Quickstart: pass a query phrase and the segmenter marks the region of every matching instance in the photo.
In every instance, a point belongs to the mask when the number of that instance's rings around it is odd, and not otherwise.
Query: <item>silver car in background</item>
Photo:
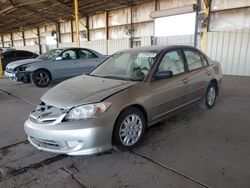
[[[45,87],[49,85],[52,80],[60,80],[69,78],[89,72],[95,67],[106,59],[107,57],[93,50],[84,48],[64,48],[58,49],[51,50],[38,57],[34,59],[30,59],[17,61],[11,63],[6,66],[5,75],[11,79],[17,81],[21,81],[25,83],[31,81],[35,86],[40,87]]]
[[[209,109],[214,106],[222,81],[222,75],[220,63],[213,61],[200,51],[190,46],[152,46],[147,47],[124,50],[113,55],[97,67],[89,74],[72,78],[59,84],[50,90],[41,98],[42,102],[30,115],[24,126],[25,131],[28,136],[28,140],[38,149],[47,151],[72,155],[82,155],[98,153],[111,149],[114,147],[119,150],[125,150],[132,149],[139,144],[147,127],[164,120],[167,117],[187,106],[197,102],[204,109]]]

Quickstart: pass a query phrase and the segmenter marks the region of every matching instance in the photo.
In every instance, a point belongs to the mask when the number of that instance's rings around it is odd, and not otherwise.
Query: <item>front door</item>
[[[74,49],[68,49],[70,50],[66,50],[59,56],[63,59],[59,60],[57,60],[53,61],[53,67],[55,78],[53,79],[63,79],[71,77],[78,75],[79,75],[78,70],[78,60],[77,51]]]
[[[183,59],[182,54],[180,48],[175,50],[167,51],[163,57],[160,63],[156,72],[161,71],[172,71],[173,76],[169,78],[158,80],[153,80],[150,85],[152,94],[151,98],[152,104],[152,121],[157,121],[165,117],[169,113],[185,105],[188,101],[187,96],[189,92],[189,88],[185,81],[186,77],[185,68]]]

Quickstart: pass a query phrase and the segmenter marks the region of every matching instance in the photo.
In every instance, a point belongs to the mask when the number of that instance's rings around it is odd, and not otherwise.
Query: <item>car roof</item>
[[[91,50],[89,48],[75,47],[65,47],[61,48],[56,48],[51,50],[58,50],[56,49],[60,50],[64,50],[75,49],[87,49]]]
[[[197,49],[193,47],[188,45],[152,45],[154,46],[150,46],[140,47],[132,48],[120,51],[121,52],[126,52],[124,51],[132,52],[147,51],[161,51],[166,49],[181,48],[188,48]]]
[[[34,53],[34,54],[36,53],[26,50],[8,50],[2,53],[8,53],[21,52],[25,52]]]

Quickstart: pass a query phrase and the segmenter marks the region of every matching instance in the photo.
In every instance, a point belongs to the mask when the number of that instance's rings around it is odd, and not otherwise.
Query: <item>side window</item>
[[[25,57],[32,57],[32,53],[30,52],[22,51],[21,53],[23,54],[20,56]]]
[[[176,75],[185,72],[184,65],[182,59],[177,51],[173,51],[166,53],[163,58],[158,68],[158,71],[172,71],[173,75]]]
[[[79,58],[82,59],[96,58],[97,56],[91,52],[87,50],[82,49],[80,50],[79,51]]]
[[[14,56],[17,57],[24,57],[25,56],[23,51],[15,51]]]
[[[203,55],[201,53],[201,58],[203,66],[207,66],[208,64],[207,58]]]
[[[76,59],[77,58],[76,51],[74,50],[67,50],[62,53],[62,58],[65,60]]]
[[[26,52],[25,56],[27,57],[31,57],[36,56],[31,52]]]
[[[23,53],[19,51],[14,51],[16,52],[13,52],[11,56],[14,57],[23,57]]]
[[[189,70],[193,70],[203,67],[203,63],[199,53],[197,52],[195,52],[191,50],[184,49],[184,54],[185,54],[188,65]]]

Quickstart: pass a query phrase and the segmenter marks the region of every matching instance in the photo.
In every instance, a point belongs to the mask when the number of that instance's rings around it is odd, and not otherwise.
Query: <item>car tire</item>
[[[199,104],[200,108],[206,110],[210,109],[214,106],[216,99],[218,91],[217,92],[217,87],[215,83],[211,82],[208,87],[207,86],[206,92],[204,96]]]
[[[45,70],[41,69],[40,70],[36,70],[31,76],[31,80],[34,85],[38,87],[45,87],[49,85],[51,81],[51,76],[49,72]]]
[[[140,143],[145,131],[146,127],[146,120],[144,114],[138,109],[134,107],[130,107],[126,109],[118,116],[114,129],[113,136],[113,146],[115,150],[121,151],[125,151],[130,150],[134,148]]]

